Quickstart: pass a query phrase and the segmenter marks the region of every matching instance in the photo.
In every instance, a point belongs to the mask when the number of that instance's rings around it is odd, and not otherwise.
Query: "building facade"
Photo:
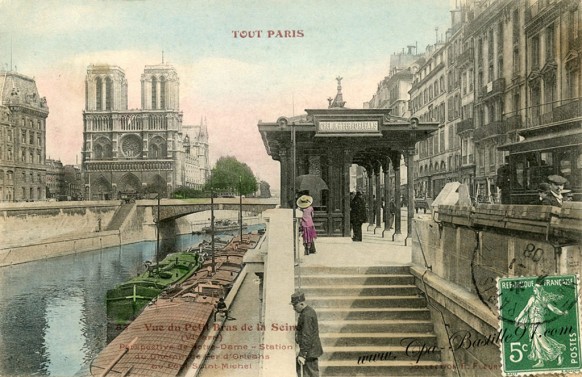
[[[444,40],[428,47],[423,57],[417,60],[418,68],[414,73],[410,92],[410,116],[425,121],[439,121],[439,132],[416,145],[416,159],[415,196],[434,198],[448,181],[457,181],[467,184],[471,196],[478,202],[500,203],[502,182],[500,171],[509,167],[509,153],[521,153],[519,160],[511,164],[512,181],[521,186],[511,188],[532,194],[550,172],[567,177],[572,185],[578,185],[582,178],[576,176],[582,167],[580,153],[582,142],[575,130],[579,128],[582,111],[581,91],[582,85],[581,42],[582,14],[580,2],[575,0],[491,0],[485,1],[463,0],[452,11],[451,25]],[[398,103],[391,103],[388,86],[381,83],[369,106],[387,106],[397,110],[401,107]],[[534,148],[541,150],[547,146],[547,151],[527,155],[524,140]],[[567,144],[572,148],[557,151]]]
[[[183,180],[185,186],[191,188],[199,190],[203,188],[204,185],[210,176],[209,149],[209,145],[207,123],[206,119],[201,120],[199,125],[184,125],[183,130],[184,138],[183,142],[184,148],[184,157]]]
[[[179,78],[173,66],[163,63],[159,65],[146,66],[141,77],[141,109],[128,109],[128,87],[124,71],[117,66],[103,65],[92,65],[88,67],[86,79],[86,106],[83,114],[84,140],[82,153],[85,188],[84,197],[88,199],[113,199],[125,194],[159,193],[166,198],[176,187],[199,183],[206,176],[208,148],[206,124],[201,127],[205,130],[195,135],[184,134],[182,123],[183,114],[179,106]],[[195,163],[200,168],[194,169]]]
[[[46,119],[49,113],[46,98],[40,97],[34,79],[18,73],[10,71],[0,73],[0,201],[8,202],[19,201],[34,201],[46,199],[46,167],[45,163],[46,149]]]
[[[64,189],[64,166],[60,160],[46,159],[46,195],[47,199],[51,199],[58,200],[61,195],[63,195]]]
[[[448,175],[448,162],[453,145],[448,142],[447,133],[450,132],[449,121],[456,119],[457,114],[447,111],[446,105],[450,105],[450,93],[456,89],[456,82],[452,79],[448,79],[447,52],[444,43],[439,42],[428,46],[422,64],[415,73],[410,91],[410,102],[411,116],[423,122],[435,121],[439,123],[439,129],[426,140],[419,143],[416,147],[417,151],[415,161],[417,168],[417,177],[415,181],[415,193],[417,197],[434,197],[447,181]]]

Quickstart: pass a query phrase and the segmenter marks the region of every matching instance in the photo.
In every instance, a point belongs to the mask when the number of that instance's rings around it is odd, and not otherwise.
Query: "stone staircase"
[[[419,352],[422,346],[433,347],[437,344],[425,298],[414,284],[414,279],[407,266],[343,267],[325,267],[309,266],[301,268],[301,289],[305,294],[307,302],[315,309],[318,315],[320,335],[324,351],[319,363],[322,376],[440,376],[445,374],[440,361],[440,351],[437,347],[425,352],[419,357]],[[407,344],[414,342],[407,352]],[[300,279],[296,276],[297,284]]]
[[[135,206],[135,203],[123,203],[114,214],[111,220],[105,229],[106,231],[115,230],[119,230],[123,224],[128,215]]]

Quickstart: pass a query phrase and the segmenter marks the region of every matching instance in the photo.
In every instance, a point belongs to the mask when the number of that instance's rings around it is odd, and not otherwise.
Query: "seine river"
[[[87,365],[106,345],[107,333],[105,299],[106,291],[142,271],[145,261],[155,259],[155,242],[142,242],[122,246],[0,268],[0,376],[73,376]],[[211,237],[204,235],[182,235],[177,238],[178,248],[182,250]],[[249,226],[248,232],[264,226]],[[226,234],[218,237],[229,239]]]

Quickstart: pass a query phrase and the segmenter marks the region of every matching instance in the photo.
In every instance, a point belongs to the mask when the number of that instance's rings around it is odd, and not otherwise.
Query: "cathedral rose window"
[[[122,145],[122,151],[125,156],[129,158],[134,158],[139,156],[141,151],[141,142],[140,138],[134,135],[130,135],[123,138]]]

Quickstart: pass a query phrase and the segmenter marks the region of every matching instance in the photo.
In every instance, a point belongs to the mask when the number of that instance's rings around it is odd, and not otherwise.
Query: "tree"
[[[211,184],[214,191],[220,191],[220,190],[238,194],[240,184],[240,193],[243,195],[248,195],[257,191],[257,181],[252,171],[248,165],[238,161],[235,157],[227,156],[219,159],[212,170],[211,179],[206,185],[206,189],[209,190]]]

